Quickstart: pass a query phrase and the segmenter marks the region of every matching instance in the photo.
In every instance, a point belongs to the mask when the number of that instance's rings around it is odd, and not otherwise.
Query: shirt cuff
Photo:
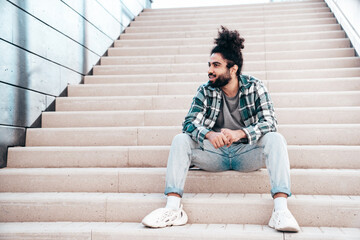
[[[210,133],[210,130],[206,128],[201,128],[203,129],[199,130],[199,134],[198,132],[199,136],[198,134],[199,138],[198,136],[199,142],[203,143],[202,142],[204,141],[205,137],[205,136],[209,131]]]
[[[242,129],[245,133],[248,140],[248,144],[252,144],[253,143],[251,134],[250,133],[248,129],[248,128],[252,127],[251,126],[247,128],[244,128]]]

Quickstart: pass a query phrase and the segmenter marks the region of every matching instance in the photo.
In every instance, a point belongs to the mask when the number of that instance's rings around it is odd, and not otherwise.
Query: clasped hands
[[[222,131],[220,132],[216,132],[212,131],[208,132],[205,136],[205,138],[209,140],[216,149],[222,147],[226,145],[227,147],[231,146],[232,143],[235,142],[239,141],[241,138],[245,138],[246,136],[245,132],[242,130],[232,130],[224,128],[220,130]]]

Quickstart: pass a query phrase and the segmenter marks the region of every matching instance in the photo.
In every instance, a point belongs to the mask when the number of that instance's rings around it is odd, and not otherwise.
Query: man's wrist
[[[205,139],[208,139],[211,134],[215,132],[214,131],[210,131],[205,134]]]
[[[236,131],[237,133],[238,140],[237,141],[241,139],[246,138],[246,133],[242,130],[238,130]]]

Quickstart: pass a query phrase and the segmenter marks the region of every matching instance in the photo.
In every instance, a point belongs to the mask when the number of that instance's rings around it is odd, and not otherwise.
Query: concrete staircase
[[[8,167],[0,170],[0,239],[244,239],[360,239],[360,61],[330,10],[323,1],[313,1],[183,9],[146,10],[135,19],[101,61],[101,65],[94,67],[94,75],[85,77],[85,84],[68,86],[68,96],[56,99],[56,112],[45,112],[42,116],[42,128],[27,130],[26,147],[9,148]],[[294,196],[289,199],[289,207],[302,227],[302,232],[295,234],[281,233],[267,227],[272,209],[268,176],[265,169],[245,174],[232,171],[213,173],[194,170],[189,173],[183,201],[184,207],[190,218],[187,226],[162,229],[146,229],[138,222],[153,209],[164,206],[165,200],[163,194],[167,156],[172,137],[181,131],[181,124],[198,85],[207,81],[207,63],[213,40],[221,24],[239,31],[246,39],[244,53],[244,74],[252,74],[265,82],[274,102],[279,122],[279,131],[287,138],[291,165],[292,184]]]

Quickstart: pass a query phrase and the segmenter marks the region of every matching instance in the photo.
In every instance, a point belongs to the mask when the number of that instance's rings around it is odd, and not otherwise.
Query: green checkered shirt
[[[245,126],[242,130],[247,134],[247,144],[254,144],[261,136],[269,132],[275,132],[277,129],[277,122],[274,111],[272,102],[265,86],[261,81],[251,76],[245,75],[241,75],[239,79],[240,92],[239,95],[239,111]],[[222,97],[223,92],[218,88],[210,87],[207,82],[199,87],[191,105],[190,109],[183,123],[183,132],[191,136],[194,141],[199,142],[202,148],[205,136],[214,126],[221,109]]]

